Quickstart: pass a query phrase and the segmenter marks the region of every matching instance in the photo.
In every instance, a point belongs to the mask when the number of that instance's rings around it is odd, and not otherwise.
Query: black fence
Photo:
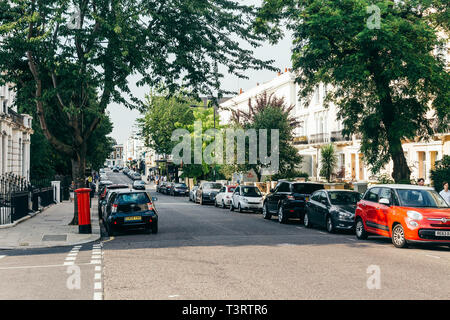
[[[50,180],[41,180],[29,182],[24,178],[8,173],[0,176],[0,225],[12,223],[27,215],[32,211],[38,211],[40,207],[45,207],[53,203],[54,203],[54,190],[51,184]]]

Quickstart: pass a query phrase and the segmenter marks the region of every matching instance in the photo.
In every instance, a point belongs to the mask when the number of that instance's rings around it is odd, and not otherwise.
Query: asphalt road
[[[297,220],[281,226],[277,220],[265,221],[260,214],[232,212],[211,206],[202,206],[189,202],[187,197],[172,197],[151,192],[159,198],[156,204],[159,214],[159,233],[150,235],[137,232],[121,235],[104,241],[104,299],[450,299],[450,249],[446,247],[414,247],[407,249],[395,249],[388,238],[372,237],[365,241],[358,241],[354,235],[349,233],[328,234],[325,230],[305,229]],[[122,180],[125,175],[116,173],[110,176],[111,180]]]
[[[232,212],[211,206],[202,206],[189,202],[187,197],[174,197],[157,194],[151,190],[152,195],[158,197],[156,204],[159,214],[159,234],[129,233],[110,238],[105,235],[102,242],[83,245],[79,248],[69,247],[42,249],[6,250],[0,252],[0,299],[193,299],[445,299],[450,299],[450,249],[446,247],[412,247],[408,249],[395,249],[389,239],[373,237],[366,241],[358,241],[352,233],[327,234],[325,230],[305,229],[299,222],[293,221],[283,226],[274,219],[270,221],[264,220],[260,214]],[[117,183],[132,183],[124,174],[108,172],[110,180]]]

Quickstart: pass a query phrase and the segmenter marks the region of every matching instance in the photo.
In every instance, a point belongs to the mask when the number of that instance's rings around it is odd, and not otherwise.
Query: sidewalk
[[[16,249],[39,248],[62,246],[70,246],[95,241],[100,239],[101,235],[97,211],[97,198],[92,198],[91,216],[92,234],[78,234],[78,226],[72,226],[67,224],[73,219],[74,202],[66,201],[49,207],[42,212],[29,219],[22,222],[13,227],[9,228],[0,229],[0,249]]]

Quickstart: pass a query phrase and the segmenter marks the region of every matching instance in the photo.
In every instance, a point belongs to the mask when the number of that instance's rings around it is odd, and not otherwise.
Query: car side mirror
[[[379,203],[384,205],[389,206],[390,204],[390,203],[389,199],[385,198],[381,198],[380,200],[379,198]]]

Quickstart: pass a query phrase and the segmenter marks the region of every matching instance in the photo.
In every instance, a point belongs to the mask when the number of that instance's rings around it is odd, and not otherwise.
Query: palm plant
[[[333,144],[329,144],[324,146],[321,148],[321,168],[320,175],[326,178],[328,183],[331,181],[331,177],[335,169],[337,162],[337,156],[336,156]]]

